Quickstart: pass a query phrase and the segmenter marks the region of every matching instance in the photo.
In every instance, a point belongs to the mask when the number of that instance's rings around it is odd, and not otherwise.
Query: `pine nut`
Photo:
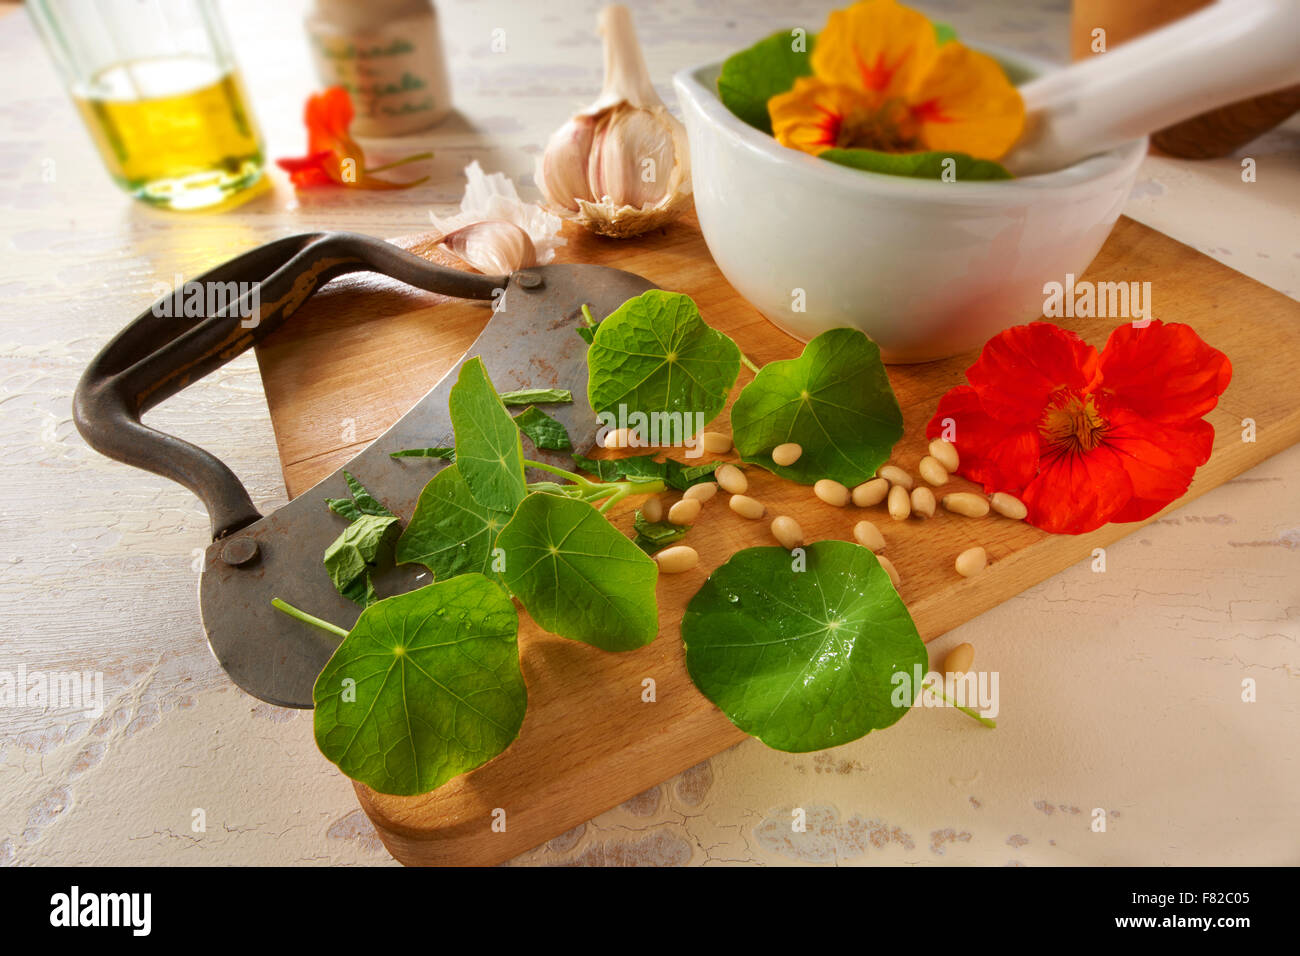
[[[604,447],[608,448],[621,449],[631,447],[631,440],[633,433],[631,428],[619,428],[610,431],[605,435]]]
[[[821,479],[814,484],[814,492],[817,497],[824,502],[835,507],[844,507],[850,501],[850,494],[847,488],[838,482],[831,479]]]
[[[716,483],[712,482],[703,482],[691,486],[685,492],[683,496],[683,500],[697,500],[703,503],[709,500],[716,494],[718,487]]]
[[[700,513],[701,505],[700,500],[684,498],[671,506],[668,513],[668,521],[673,524],[680,525],[687,525],[693,523]]]
[[[949,477],[949,473],[938,459],[932,456],[925,456],[921,460],[917,469],[923,479],[932,486],[940,486],[947,483]]]
[[[912,476],[899,467],[892,465],[885,465],[878,470],[878,476],[888,481],[892,485],[898,485],[910,491],[915,483]]]
[[[804,544],[803,530],[796,520],[787,516],[779,516],[771,522],[771,530],[774,536],[781,545],[788,550],[800,547]]]
[[[742,494],[748,490],[747,478],[741,470],[732,464],[723,464],[715,470],[714,477],[718,485],[725,491],[731,494]]]
[[[970,577],[982,571],[987,566],[987,553],[983,547],[974,547],[962,552],[955,560],[955,570],[964,577]]]
[[[732,450],[733,444],[731,437],[717,432],[706,431],[701,434],[701,444],[705,452],[716,454],[724,454]]]
[[[941,438],[936,438],[929,443],[929,452],[950,474],[958,471],[960,459],[955,446],[951,443]]]
[[[661,521],[664,516],[664,509],[662,499],[657,495],[651,495],[643,504],[641,510],[642,514],[646,521],[653,523]]]
[[[889,489],[889,482],[883,478],[874,478],[852,489],[852,502],[859,507],[865,507],[878,504],[886,499]]]
[[[802,447],[796,443],[785,443],[775,447],[771,454],[773,462],[779,466],[788,466],[793,464],[798,460],[802,453]]]
[[[896,591],[901,587],[901,579],[897,570],[891,561],[883,555],[877,554],[876,556],[879,563],[888,575]]]
[[[740,516],[750,519],[759,519],[765,514],[765,506],[757,500],[742,494],[733,494],[729,501],[729,507]]]
[[[899,521],[906,519],[910,513],[910,497],[908,491],[901,485],[894,485],[889,492],[887,506],[889,514],[894,520]]]
[[[1016,520],[1024,520],[1027,516],[1027,507],[1023,502],[1014,496],[1004,492],[996,492],[990,498],[990,503],[994,511],[1006,517]]]
[[[945,657],[943,663],[943,673],[962,674],[969,672],[973,663],[974,649],[970,643],[961,643],[950,650]]]
[[[886,547],[885,539],[879,530],[872,522],[864,520],[857,523],[853,529],[854,537],[859,544],[874,552],[878,552]]]
[[[966,492],[960,492],[943,496],[941,500],[944,508],[955,513],[971,517],[981,517],[988,514],[990,508],[989,501],[985,498],[977,494]]]
[[[663,573],[680,573],[691,569],[697,566],[699,562],[699,556],[696,550],[690,546],[676,545],[665,549],[655,554],[654,559]]]
[[[929,487],[919,486],[911,491],[910,502],[912,514],[920,518],[929,518],[934,515],[936,507],[936,498]]]

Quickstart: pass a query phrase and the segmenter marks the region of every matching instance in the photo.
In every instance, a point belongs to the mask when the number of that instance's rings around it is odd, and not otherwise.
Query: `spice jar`
[[[435,10],[431,0],[314,0],[304,22],[321,85],[344,87],[351,96],[356,113],[351,130],[361,136],[383,137],[404,135],[429,128],[447,116],[451,109],[450,85]]]

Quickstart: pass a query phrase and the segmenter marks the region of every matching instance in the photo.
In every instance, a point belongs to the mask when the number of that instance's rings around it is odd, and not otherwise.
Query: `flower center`
[[[909,151],[919,148],[919,124],[908,104],[898,97],[892,97],[875,106],[861,106],[847,113],[841,121],[836,137],[835,145],[839,148],[861,148],[889,152]]]
[[[1039,424],[1039,431],[1043,438],[1059,452],[1087,453],[1104,441],[1108,424],[1096,409],[1095,401],[1091,396],[1081,397],[1069,392],[1064,392],[1052,399]]]

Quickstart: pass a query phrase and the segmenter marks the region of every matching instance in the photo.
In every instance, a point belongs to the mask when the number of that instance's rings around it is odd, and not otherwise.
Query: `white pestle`
[[[1300,83],[1300,0],[1219,0],[1207,8],[1110,50],[1033,80],[1019,88],[1027,109],[1025,134],[1001,162],[1017,176],[1053,171],[1226,104]]]

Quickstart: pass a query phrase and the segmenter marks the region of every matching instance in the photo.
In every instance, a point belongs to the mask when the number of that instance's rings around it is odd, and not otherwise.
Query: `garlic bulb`
[[[430,212],[430,219],[441,235],[432,241],[443,246],[467,264],[486,274],[509,274],[521,269],[548,263],[554,258],[556,247],[565,245],[567,240],[559,236],[561,219],[534,203],[523,202],[518,196],[513,183],[502,173],[486,174],[475,159],[465,168],[466,186],[459,213],[444,219]]]
[[[593,104],[576,115],[553,134],[537,167],[536,179],[549,205],[559,214],[605,236],[626,237],[637,235],[672,221],[686,209],[691,191],[688,144],[684,128],[668,111],[653,88],[627,9],[614,3],[601,10],[600,31],[604,39],[605,77],[601,94]]]

